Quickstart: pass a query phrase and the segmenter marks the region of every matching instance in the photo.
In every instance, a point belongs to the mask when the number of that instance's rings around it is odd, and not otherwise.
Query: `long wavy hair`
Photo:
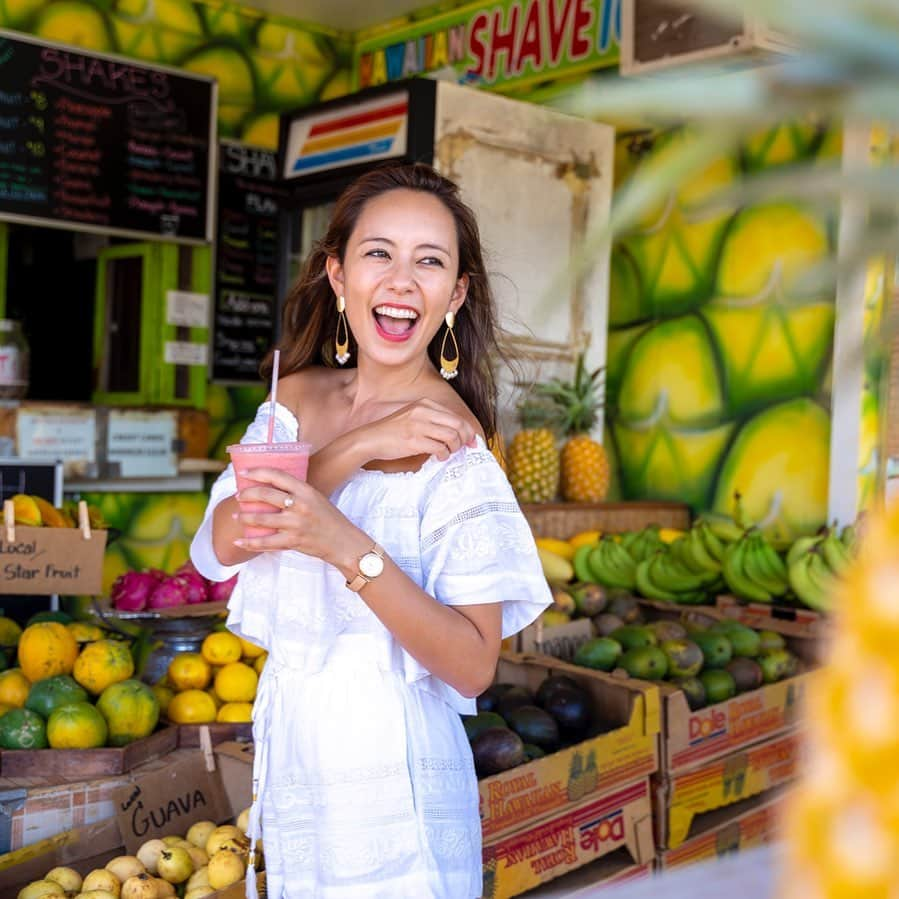
[[[336,300],[326,273],[326,259],[336,257],[343,263],[349,239],[366,204],[382,194],[399,189],[418,191],[437,197],[452,215],[455,222],[459,254],[459,268],[456,279],[467,273],[469,280],[467,298],[456,317],[454,332],[459,348],[460,363],[457,377],[450,382],[475,416],[489,439],[495,434],[497,394],[496,360],[503,357],[498,345],[498,327],[494,300],[484,262],[478,226],[473,212],[460,198],[458,186],[424,163],[402,165],[390,164],[373,169],[350,184],[338,199],[326,234],[316,242],[284,304],[280,341],[280,374],[285,375],[314,364],[333,366],[337,325]],[[444,331],[442,326],[428,346],[428,354],[432,363],[438,368]],[[264,380],[270,380],[273,356],[270,351],[259,369]],[[356,366],[357,344],[350,334],[351,359],[346,368]]]

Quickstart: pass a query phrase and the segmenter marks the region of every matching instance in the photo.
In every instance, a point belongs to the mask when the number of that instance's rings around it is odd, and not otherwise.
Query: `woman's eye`
[[[444,265],[442,260],[436,257],[427,257],[420,261],[426,264],[431,265],[435,265],[441,267],[445,266]]]
[[[372,256],[378,258],[390,258],[385,250],[377,248],[369,251],[364,255],[368,256]]]

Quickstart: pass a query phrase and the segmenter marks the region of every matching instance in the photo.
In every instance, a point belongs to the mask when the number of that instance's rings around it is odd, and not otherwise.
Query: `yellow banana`
[[[596,530],[583,531],[569,538],[568,542],[574,551],[582,545],[591,545],[597,543],[602,535],[602,531]]]
[[[539,546],[538,545],[537,549],[544,575],[549,582],[566,582],[572,579],[574,575],[574,571],[570,561],[555,553]]]
[[[535,542],[538,547],[553,553],[569,561],[573,558],[576,547],[569,542],[553,538],[544,538],[537,538]]]

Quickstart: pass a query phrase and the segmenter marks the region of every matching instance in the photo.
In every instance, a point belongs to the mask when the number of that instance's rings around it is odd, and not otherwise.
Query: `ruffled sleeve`
[[[517,502],[507,478],[494,457],[479,439],[477,449],[466,448],[437,474],[424,492],[420,534],[423,588],[447,606],[502,602],[502,637],[511,636],[532,622],[553,600],[542,570],[531,530]]]
[[[238,573],[247,563],[230,566],[222,564],[214,551],[212,530],[214,511],[218,504],[236,493],[237,489],[233,467],[230,463],[213,485],[203,521],[192,541],[190,552],[191,559],[198,571],[206,578],[213,581],[224,581]],[[274,435],[275,442],[288,442],[296,440],[298,429],[298,422],[288,408],[276,404]],[[254,421],[250,424],[240,442],[245,443],[262,443],[267,440],[270,404],[266,402],[258,408]]]

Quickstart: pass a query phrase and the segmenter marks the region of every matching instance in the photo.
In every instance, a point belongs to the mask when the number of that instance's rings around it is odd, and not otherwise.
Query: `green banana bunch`
[[[832,573],[838,575],[844,573],[852,561],[852,557],[849,550],[837,535],[835,530],[831,529],[820,543],[820,551]]]
[[[721,562],[709,550],[700,528],[691,528],[684,537],[674,541],[669,548],[674,552],[676,557],[691,571],[705,575],[713,575],[706,580],[710,581],[721,572]]]
[[[758,554],[759,550],[754,545],[750,536],[745,536],[727,547],[722,567],[722,571],[726,584],[736,597],[748,600],[762,602],[771,602],[774,595],[769,588],[771,582],[765,577],[766,582],[769,586],[764,585],[749,574],[746,568],[747,558],[751,552]],[[756,574],[760,571],[759,560],[755,559],[751,566]]]
[[[838,579],[828,566],[821,548],[814,546],[796,558],[789,567],[789,580],[792,588],[802,603],[815,611],[828,612],[832,607],[832,593]]]
[[[669,546],[666,550],[659,550],[648,559],[638,564],[635,578],[638,591],[647,598],[679,603],[692,603],[704,601],[706,595],[706,584],[713,578],[718,576],[705,572],[694,572],[681,562]]]
[[[808,536],[801,537],[794,541],[787,554],[786,559],[786,563],[789,568],[798,558],[820,543],[823,539],[821,535],[817,534]]]
[[[776,598],[784,595],[790,587],[787,568],[783,560],[764,535],[756,531],[750,531],[746,538],[748,545],[744,558],[743,570],[749,579]]]
[[[713,513],[706,513],[701,520],[712,534],[722,543],[726,545],[737,542],[743,535],[744,531],[731,517]]]
[[[725,545],[713,531],[708,522],[708,521],[700,519],[691,530],[697,531],[708,554],[718,563],[722,563],[725,549]]]
[[[622,541],[622,545],[632,557],[634,561],[638,563],[647,559],[655,552],[664,549],[665,545],[660,536],[658,527],[651,525],[633,534],[629,541],[626,536]]]
[[[602,537],[587,557],[587,564],[596,582],[606,587],[633,590],[635,586],[635,580],[636,562],[622,545],[608,537]]]
[[[669,602],[677,602],[677,596],[674,592],[657,585],[653,571],[662,554],[661,552],[637,564],[635,576],[636,589],[642,596],[651,599]]]
[[[840,540],[847,549],[851,552],[855,552],[857,537],[857,525],[853,523],[845,526],[840,533]]]

